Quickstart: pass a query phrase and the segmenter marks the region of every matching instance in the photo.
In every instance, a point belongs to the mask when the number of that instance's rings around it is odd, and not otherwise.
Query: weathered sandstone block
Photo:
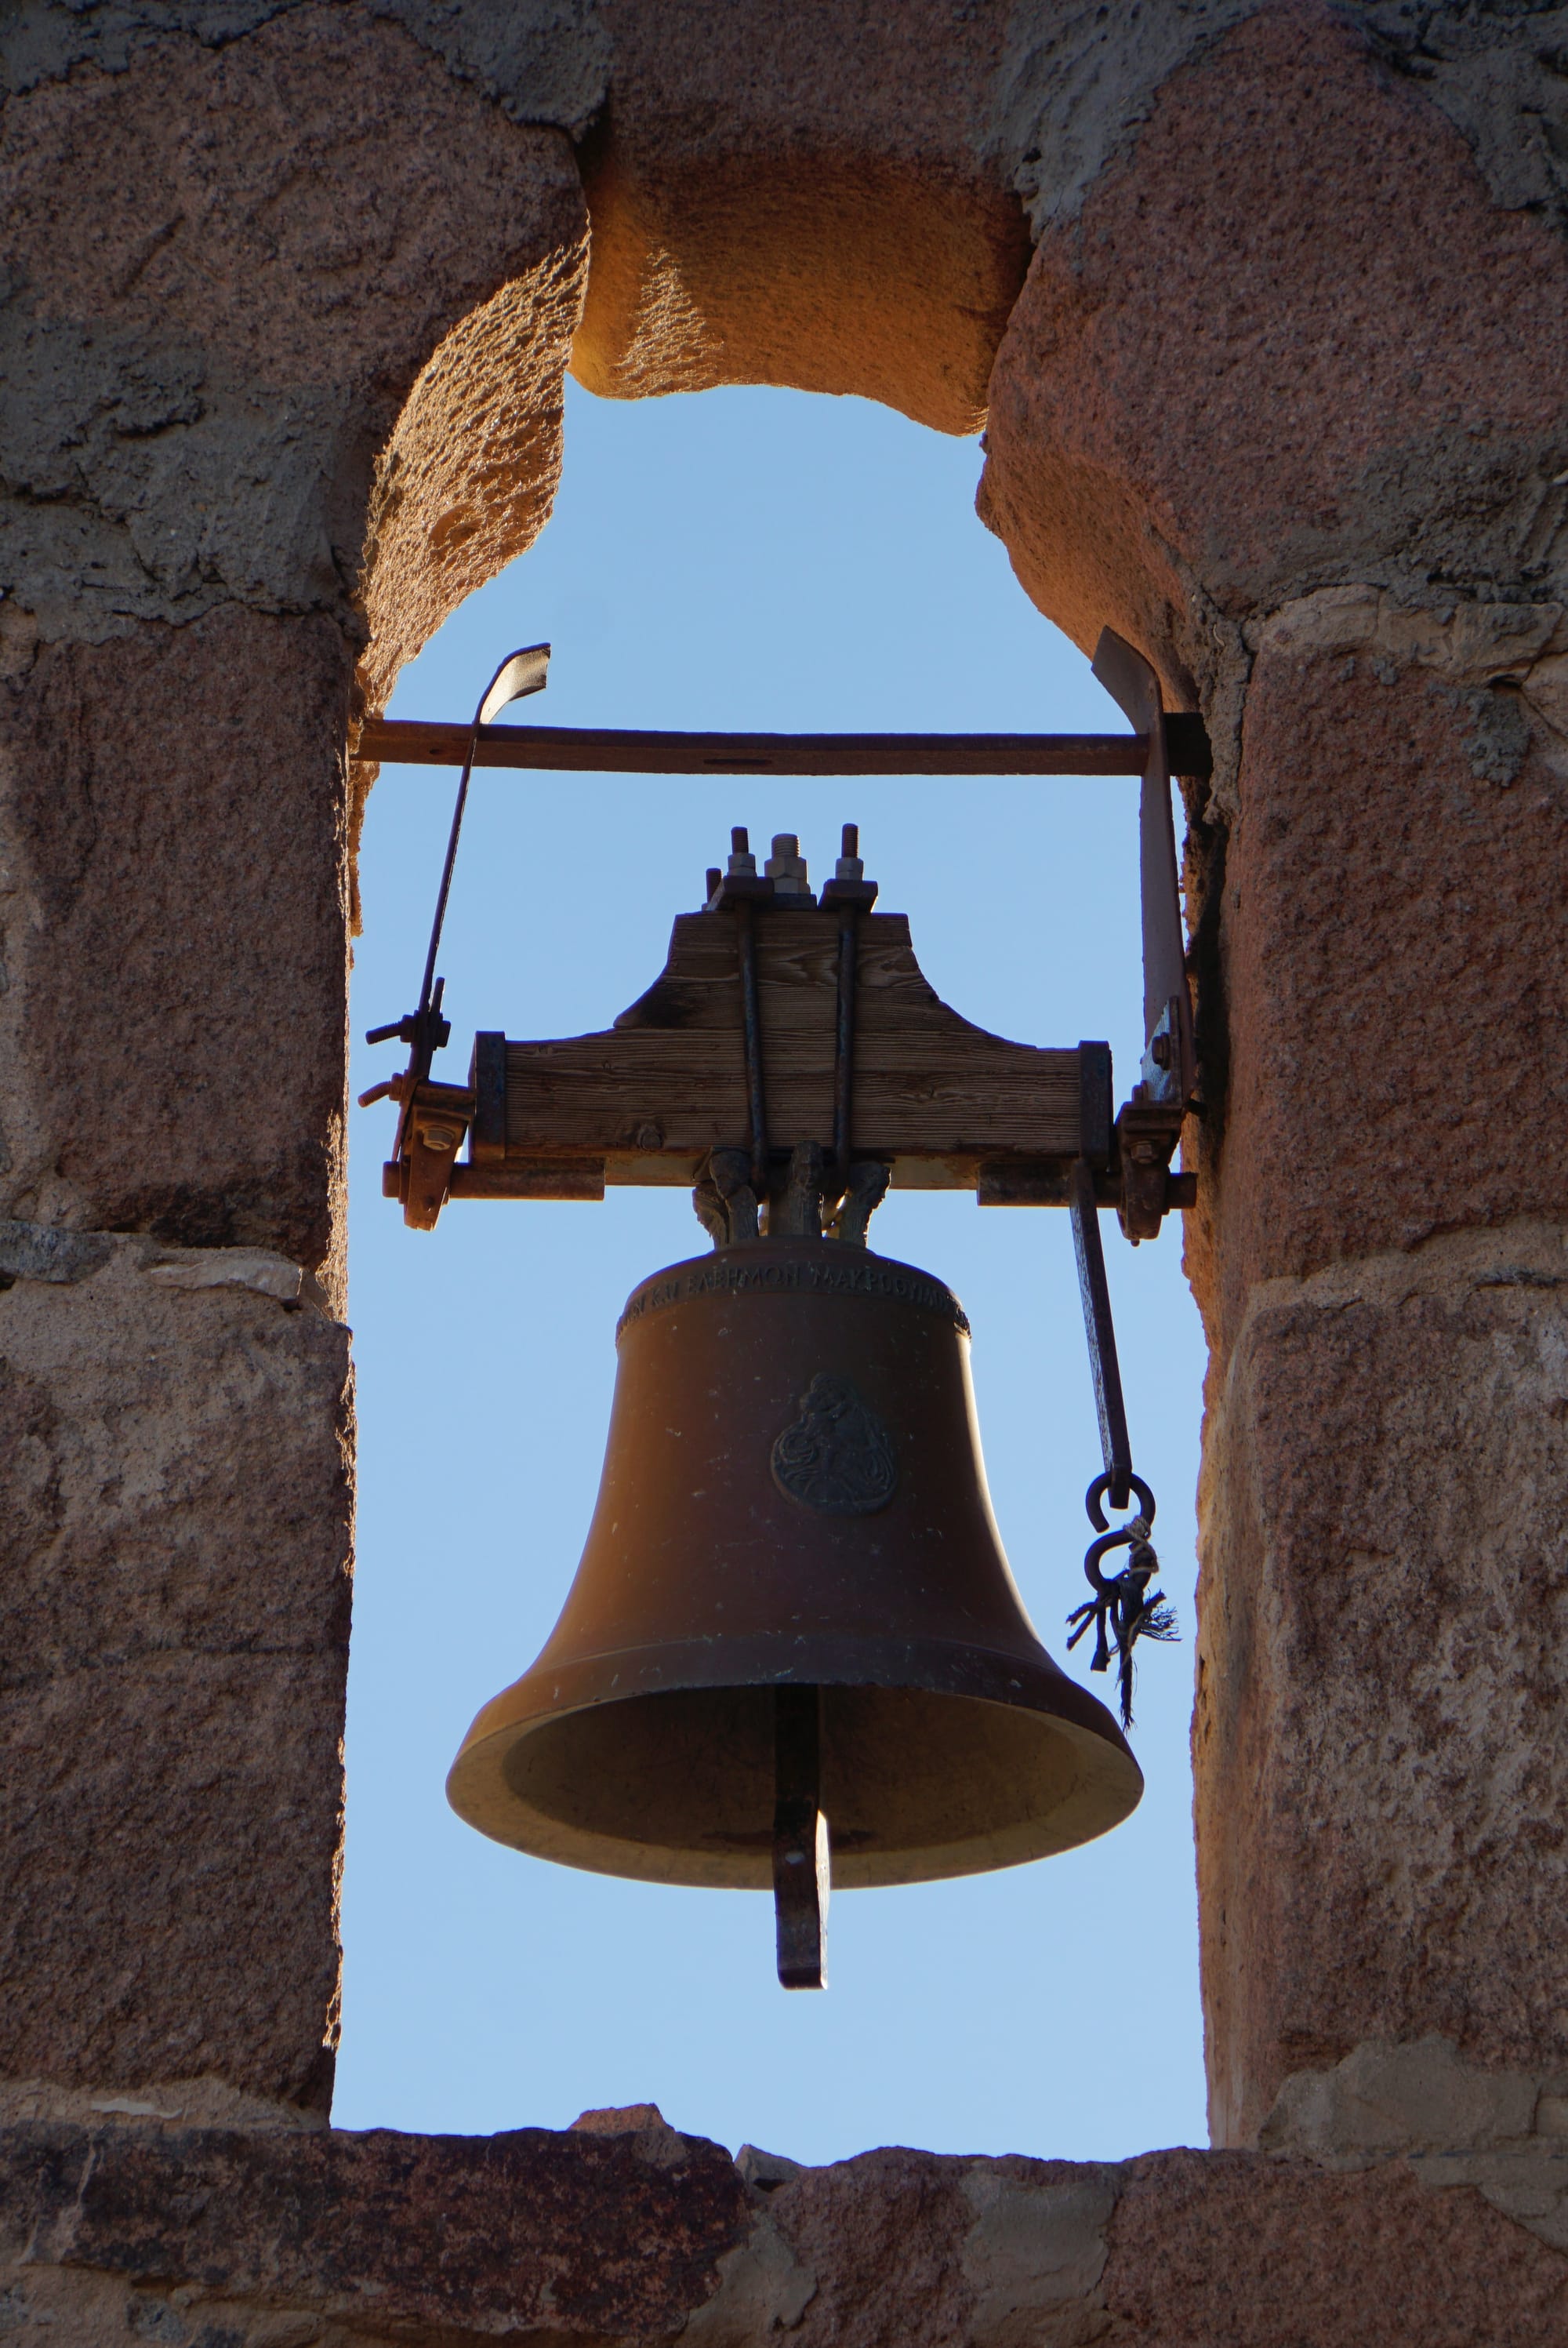
[[[1362,2041],[1441,2032],[1474,2062],[1527,2067],[1568,2063],[1568,2014],[1554,1952],[1568,1752],[1555,1730],[1563,1555],[1557,1509],[1568,1336],[1561,1152],[1568,994],[1559,946],[1567,769],[1559,604],[1472,602],[1413,608],[1371,590],[1309,596],[1254,629],[1239,777],[1207,909],[1218,951],[1203,973],[1206,1019],[1227,1064],[1195,1144],[1204,1178],[1187,1255],[1215,1349],[1203,1484],[1200,1678],[1194,1747],[1213,2127],[1221,2143],[1251,2142],[1287,2074],[1332,2066]]]
[[[661,2127],[559,2135],[535,2129],[479,2140],[102,2125],[15,2127],[0,2132],[0,2299],[10,2320],[49,2339],[112,2343],[131,2334],[183,2348],[222,2340],[241,2348],[395,2340],[413,2348],[477,2348],[500,2338],[743,2348],[787,2336],[804,2348],[871,2348],[914,2340],[995,2348],[1076,2348],[1122,2341],[1185,2348],[1364,2348],[1372,2307],[1384,2337],[1440,2348],[1549,2348],[1568,2339],[1568,2260],[1469,2189],[1432,2190],[1398,2160],[1358,2175],[1331,2175],[1298,2159],[1173,2151],[1115,2167],[1008,2158],[976,2162],[889,2150],[816,2171],[745,2153],[733,2167],[721,2147]]]
[[[109,2088],[210,2075],[264,2096],[324,2109],[336,2027],[335,1874],[342,1808],[341,1722],[348,1630],[351,1503],[346,1332],[310,1303],[280,1302],[291,1267],[251,1251],[167,1251],[148,1241],[78,1242],[42,1277],[22,1275],[0,1291],[0,2076]],[[0,1262],[36,1260],[15,1228],[0,1228]]]
[[[354,718],[458,598],[538,530],[559,471],[560,384],[586,268],[586,208],[563,121],[597,103],[596,42],[580,40],[530,115],[526,82],[538,11],[464,20],[420,5],[184,7],[32,10],[0,40],[0,1444],[6,1478],[0,1732],[6,1752],[0,1927],[0,2074],[61,2090],[209,2078],[322,2115],[331,2090],[349,1521],[346,1335],[321,1309],[341,1296],[345,1011],[353,819],[343,755]]]
[[[609,0],[601,12],[612,43],[611,95],[604,129],[588,152],[594,262],[572,371],[593,391],[626,397],[731,383],[771,383],[876,397],[944,432],[972,433],[984,420],[987,375],[1028,263],[1027,225],[1006,150],[987,138],[986,96],[1006,50],[1004,15],[992,5],[956,12],[926,0],[896,10],[802,10],[774,1],[718,10],[699,0]]]
[[[1562,535],[1568,510],[1564,346],[1568,251],[1543,207],[1499,209],[1501,137],[1436,13],[1429,77],[1417,79],[1392,11],[1345,15],[1308,3],[1209,15],[1214,38],[1192,48],[1078,199],[1045,230],[993,374],[984,510],[1036,601],[1088,645],[1109,621],[1149,651],[1176,698],[1204,702],[1217,763],[1189,868],[1207,1114],[1188,1137],[1202,1178],[1187,1258],[1214,1351],[1204,1473],[1197,1806],[1213,2120],[1221,2143],[1251,2142],[1287,2075],[1329,2070],[1362,2043],[1444,2034],[1472,2062],[1542,2074],[1568,2055],[1552,1939],[1568,1756],[1555,1733],[1560,1392],[1564,983],[1560,939],[1568,741]]]
[[[1220,2142],[1250,2142],[1288,2074],[1331,2067],[1363,2041],[1441,2032],[1470,2062],[1494,2069],[1568,2067],[1568,2010],[1559,1922],[1568,1887],[1568,1537],[1559,1499],[1568,1468],[1568,1227],[1522,1223],[1259,1285],[1225,1368],[1214,1370],[1204,1474],[1199,1696],[1195,1732],[1204,1972],[1214,2130]]]
[[[219,24],[200,5],[117,10],[118,46],[94,12],[39,10],[53,20],[0,123],[0,339],[23,396],[8,407],[0,554],[5,582],[51,636],[117,633],[134,617],[187,619],[229,598],[274,612],[327,609],[352,628],[373,470],[411,389],[448,332],[509,288],[554,338],[555,407],[527,349],[512,417],[494,419],[485,437],[511,434],[513,513],[531,498],[542,521],[559,462],[559,380],[576,310],[551,311],[548,285],[583,267],[584,206],[569,141],[557,130],[523,126],[527,93],[514,92],[511,119],[380,9],[257,1]],[[403,2],[440,47],[464,47],[448,11]]]
[[[313,1267],[329,1259],[342,1204],[347,953],[347,825],[341,747],[347,722],[353,657],[332,620],[268,618],[229,604],[185,626],[150,625],[99,644],[45,644],[0,699],[0,826],[6,989],[0,996],[0,1045],[5,1054],[0,1207],[28,1220],[151,1233],[185,1245],[265,1245]]]
[[[1214,1116],[1194,1138],[1216,1181],[1195,1222],[1191,1259],[1214,1343],[1223,1348],[1255,1282],[1523,1215],[1563,1215],[1562,1134],[1568,1088],[1561,1042],[1568,1025],[1568,965],[1561,951],[1568,779],[1568,717],[1553,677],[1568,639],[1560,605],[1469,605],[1479,656],[1462,662],[1448,628],[1426,613],[1424,659],[1379,640],[1377,604],[1328,595],[1294,606],[1259,629],[1245,702],[1236,819],[1227,826],[1223,874],[1213,874],[1225,1076]]]
[[[1568,503],[1563,383],[1568,375],[1568,245],[1537,210],[1499,210],[1485,167],[1527,139],[1530,117],[1498,110],[1485,139],[1472,119],[1494,93],[1484,49],[1471,55],[1471,139],[1463,100],[1440,108],[1432,58],[1408,55],[1409,25],[1356,22],[1317,0],[1255,8],[1170,75],[1078,205],[1046,228],[993,370],[982,509],[1033,599],[1088,649],[1110,623],[1147,651],[1180,697],[1219,692],[1233,625],[1327,582],[1369,580],[1425,602],[1435,581],[1461,599],[1483,585],[1506,599],[1545,572]]]

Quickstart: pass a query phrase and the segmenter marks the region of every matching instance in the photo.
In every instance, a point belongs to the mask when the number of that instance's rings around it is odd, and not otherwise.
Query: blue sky
[[[575,1571],[602,1461],[618,1310],[638,1279],[706,1245],[684,1192],[611,1190],[603,1205],[477,1203],[449,1207],[434,1235],[410,1233],[379,1191],[391,1110],[352,1113],[351,1309],[359,1388],[362,1476],[348,1752],[345,2021],[334,2117],[340,2126],[464,2132],[568,2124],[583,2108],[654,2100],[680,2128],[819,2163],[895,2141],[941,2150],[1105,2158],[1204,2137],[1188,1750],[1201,1341],[1175,1226],[1134,1252],[1102,1217],[1137,1464],[1159,1495],[1158,1544],[1184,1643],[1145,1652],[1134,1742],[1149,1787],[1133,1819],[1090,1849],[1000,1875],[835,1899],[828,1992],[789,1996],[775,1986],[767,1899],[624,1883],[538,1863],[488,1843],[450,1814],[443,1778],[474,1711],[534,1659]],[[1081,654],[1033,610],[971,508],[980,453],[861,401],[743,389],[620,405],[569,389],[565,478],[556,513],[534,549],[464,606],[400,679],[391,715],[462,719],[502,653],[538,638],[555,644],[549,693],[514,714],[559,723],[798,729],[1075,729],[1121,726]],[[674,912],[694,908],[733,823],[799,833],[815,880],[830,870],[840,822],[855,819],[883,908],[907,912],[922,968],[946,1001],[978,1024],[1034,1044],[1109,1036],[1123,1097],[1141,1048],[1134,780],[797,780],[479,774],[441,958],[455,1041],[436,1072],[461,1080],[477,1026],[541,1037],[603,1027],[658,974]],[[894,1194],[873,1223],[873,1244],[946,1279],[968,1308],[986,1458],[1003,1537],[1035,1625],[1058,1659],[1082,1586],[1083,1488],[1100,1462],[1067,1220],[1060,1211],[980,1210],[967,1194]],[[413,1006],[455,779],[443,770],[384,768],[371,799],[362,865],[365,919],[354,969],[355,1092],[398,1064],[358,1039]]]

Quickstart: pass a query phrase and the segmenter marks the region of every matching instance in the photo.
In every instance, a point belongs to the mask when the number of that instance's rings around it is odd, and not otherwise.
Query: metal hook
[[[1070,1652],[1093,1622],[1097,1638],[1090,1669],[1102,1673],[1109,1667],[1112,1643],[1117,1655],[1121,1715],[1123,1727],[1131,1727],[1134,1644],[1141,1636],[1168,1643],[1176,1636],[1174,1613],[1161,1591],[1150,1591],[1149,1585],[1158,1570],[1158,1557],[1148,1537],[1156,1508],[1153,1494],[1142,1478],[1130,1478],[1141,1505],[1140,1514],[1121,1527],[1107,1529],[1102,1502],[1112,1478],[1105,1474],[1090,1486],[1085,1503],[1091,1522],[1102,1529],[1085,1553],[1084,1570],[1094,1596],[1068,1615]],[[1121,1546],[1132,1551],[1128,1564],[1121,1572],[1107,1578],[1101,1570],[1101,1559]]]
[[[1104,1533],[1110,1529],[1108,1519],[1103,1511],[1102,1501],[1112,1489],[1113,1477],[1108,1472],[1095,1478],[1088,1488],[1085,1499],[1086,1511],[1096,1532]],[[1129,1469],[1127,1479],[1139,1502],[1142,1518],[1151,1529],[1154,1519],[1156,1505],[1151,1488],[1143,1479]]]

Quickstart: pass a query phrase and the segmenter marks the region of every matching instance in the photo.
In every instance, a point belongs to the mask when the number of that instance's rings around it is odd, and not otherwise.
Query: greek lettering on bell
[[[819,1372],[800,1401],[800,1417],[778,1437],[771,1455],[774,1478],[786,1496],[802,1505],[830,1515],[866,1515],[886,1507],[897,1484],[897,1462],[891,1433],[846,1377]]]

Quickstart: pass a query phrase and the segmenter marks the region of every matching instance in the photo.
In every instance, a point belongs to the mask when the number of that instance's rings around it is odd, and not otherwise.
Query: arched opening
[[[60,2321],[184,2327],[266,2299],[266,2321],[313,2335],[418,2276],[427,2329],[516,2322],[667,2339],[723,2281],[706,2330],[727,2338],[759,2265],[829,2240],[815,2318],[870,2336],[995,2337],[1040,2320],[1204,2336],[1353,2333],[1368,2297],[1476,2307],[1560,2297],[1563,1644],[1561,865],[1568,770],[1562,78],[1533,11],[1348,11],[1325,0],[1196,10],[578,0],[569,7],[36,8],[4,45],[8,396],[2,1303],[21,1554],[6,1691],[8,2111],[49,2131],[23,2278]],[[1214,2160],[1017,2176],[908,2157],[742,2207],[743,2185],[696,2147],[672,2201],[704,2251],[604,2312],[592,2285],[663,2263],[600,2182],[670,2149],[640,2132],[412,2147],[315,2127],[332,2074],[349,1434],[340,1316],[347,828],[342,757],[357,652],[366,707],[447,613],[530,539],[559,461],[559,376],[621,394],[761,380],[881,399],[939,427],[986,406],[987,506],[1031,598],[1082,646],[1104,620],[1208,723],[1199,957],[1204,1115],[1190,1259],[1213,1342],[1195,1735]],[[383,1622],[420,1637],[356,1782],[374,1785],[398,1893],[358,1946],[383,1961],[384,2043],[413,2050],[392,2116],[487,2124],[660,2094],[677,2117],[806,2152],[962,2127],[964,2140],[1122,2150],[1194,2131],[1127,2082],[1170,2039],[1173,1935],[1061,1866],[1024,1878],[843,1906],[835,2003],[790,2013],[759,1963],[745,1902],[590,1904],[573,1941],[511,1860],[466,1915],[437,1866],[440,1765],[477,1691],[538,1634],[507,1567],[519,1514],[568,1571],[597,1457],[610,1312],[667,1251],[664,1200],[457,1221],[423,1251],[371,1200],[401,1360],[363,1323],[367,1369],[399,1380],[370,1480],[360,1660],[374,1662],[378,1553],[403,1562]],[[495,1014],[523,1032],[605,1016],[649,969],[660,923],[712,852],[650,813],[681,795],[538,795],[480,877],[494,880]],[[965,792],[1003,812],[949,850],[944,811],[856,789],[855,811],[946,991],[1013,1031],[1018,998],[1071,1012],[1050,956],[1091,902],[1062,831],[1085,795],[1039,793],[1069,816],[1039,832],[1033,795]],[[1044,1219],[1031,1236],[928,1200],[901,1243],[965,1291],[997,1375],[980,1396],[1013,1552],[1045,1628],[1050,1257]],[[866,605],[898,630],[897,708],[990,666],[1010,623],[956,653],[948,604],[988,611],[964,554],[825,590],[828,523],[748,666],[742,581],[710,606],[706,664],[791,720],[806,623],[841,656],[865,642]],[[551,920],[623,855],[632,883],[603,932],[637,967],[564,1012]],[[830,840],[842,796],[723,790],[752,822]],[[627,716],[656,715],[692,648],[644,628]],[[1056,2321],[1061,2202],[1103,2275]],[[899,551],[898,514],[949,510],[918,485],[860,540]],[[669,524],[634,574],[670,604]],[[627,565],[637,465],[600,567]]]
[[[1173,1231],[1134,1258],[1113,1239],[1112,1266],[1139,1455],[1161,1496],[1162,1553],[1187,1643],[1143,1671],[1137,1739],[1150,1789],[1130,1825],[1090,1849],[1022,1871],[835,1902],[833,1987],[826,1999],[784,1999],[772,1981],[766,1900],[629,1885],[549,1869],[480,1841],[446,1810],[441,1779],[472,1711],[538,1652],[574,1571],[602,1458],[616,1313],[637,1279],[706,1246],[684,1191],[610,1190],[603,1205],[454,1205],[431,1238],[410,1235],[378,1193],[384,1109],[354,1119],[352,1313],[359,1356],[363,1474],[350,1746],[346,2008],[337,2116],[436,2130],[567,2124],[581,2107],[656,2099],[677,2126],[820,2161],[881,2141],[1101,2157],[1201,2135],[1202,2096],[1187,1740],[1200,1339]],[[557,723],[902,728],[1095,727],[1119,723],[1076,651],[1031,609],[971,511],[979,452],[871,406],[769,390],[609,404],[568,391],[568,465],[555,517],[530,554],[465,602],[400,682],[395,714],[452,716],[506,644],[548,635],[557,644],[547,716]],[[657,974],[673,913],[692,907],[732,822],[797,832],[818,873],[843,819],[856,819],[884,903],[909,912],[922,966],[947,1001],[994,1031],[1040,1044],[1108,1034],[1125,1085],[1140,1047],[1134,785],[1122,780],[797,782],[488,774],[476,784],[445,956],[456,1063],[474,1026],[564,1035],[606,1024]],[[1085,1539],[1081,1494],[1098,1457],[1066,1217],[977,1210],[968,1195],[893,1193],[872,1243],[949,1279],[971,1314],[982,1433],[1004,1538],[1036,1625],[1059,1657]],[[355,1031],[407,1007],[450,802],[449,777],[408,769],[383,774],[366,827]],[[1158,2016],[1141,2035],[1099,2021],[1148,2004]]]

